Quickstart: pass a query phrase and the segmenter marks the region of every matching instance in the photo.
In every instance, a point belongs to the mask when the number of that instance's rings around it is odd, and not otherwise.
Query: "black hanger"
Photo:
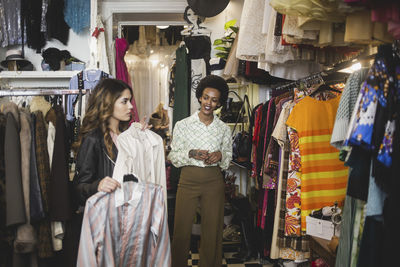
[[[125,174],[123,177],[123,182],[133,181],[134,182],[138,182],[138,178],[136,177],[132,174]]]
[[[324,83],[325,84],[320,85],[315,91],[310,94],[310,96],[313,96],[318,92],[326,90],[326,91],[330,91],[338,93],[341,93],[341,91],[331,87]]]

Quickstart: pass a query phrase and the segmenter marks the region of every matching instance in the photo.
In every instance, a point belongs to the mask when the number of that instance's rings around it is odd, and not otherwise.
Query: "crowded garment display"
[[[224,267],[252,266],[345,267],[394,266],[397,259],[396,207],[400,201],[397,193],[400,151],[400,0],[169,0],[139,1],[93,0],[0,0],[0,267],[19,266],[171,266],[174,261],[185,267],[187,248],[189,266],[220,265]],[[200,119],[203,91],[198,90],[200,81],[212,75],[228,88],[227,100],[217,103],[222,93],[208,104],[210,123]],[[209,187],[186,186],[194,191],[211,193],[218,189],[218,198],[208,198],[201,207],[198,194],[188,201],[178,195],[178,189],[185,187],[185,182],[205,182]],[[125,91],[129,91],[125,97],[123,114],[127,119],[112,132],[109,121],[114,119],[115,102]],[[114,96],[98,93],[95,112],[90,113],[91,100],[98,83],[113,79]],[[212,163],[193,157],[192,149],[221,154],[221,160]],[[97,111],[96,128],[89,134],[82,121]],[[108,178],[119,185],[109,192],[100,189],[101,180]],[[122,85],[123,91],[116,93],[115,84]],[[201,233],[213,238],[201,240]],[[217,223],[210,224],[210,213]]]
[[[151,130],[142,131],[140,125],[135,123],[118,138],[118,156],[115,163],[117,167],[112,177],[125,186],[115,192],[115,198],[109,201],[111,195],[103,193],[96,194],[91,202],[87,205],[84,213],[72,189],[71,179],[75,169],[75,157],[71,155],[71,146],[76,141],[88,96],[97,83],[109,76],[100,70],[88,70],[80,72],[70,80],[70,89],[37,89],[1,90],[0,97],[6,97],[1,101],[2,131],[2,160],[3,172],[1,182],[2,217],[1,236],[2,264],[17,266],[52,266],[56,264],[75,266],[101,265],[110,262],[108,256],[112,257],[111,262],[133,260],[141,265],[169,266],[170,254],[167,215],[164,145],[162,138]],[[132,249],[143,249],[134,258],[117,253],[118,247],[103,260],[99,258],[102,253],[100,249],[102,243],[111,241],[110,237],[133,240],[138,238],[144,242],[135,242],[123,248],[128,252]],[[146,230],[143,236],[126,235],[124,228],[101,236],[94,234],[99,229],[98,219],[100,215],[96,209],[103,211],[104,224],[117,222],[121,220],[129,224]],[[123,208],[128,204],[132,207],[131,211],[139,209],[144,211],[133,217],[127,214],[116,218],[115,222],[108,221],[108,214]],[[149,248],[143,245],[149,241],[153,242]],[[137,216],[146,212],[148,216]],[[83,225],[79,224],[83,215]],[[79,239],[81,248],[78,252]],[[126,179],[132,176],[136,179]]]

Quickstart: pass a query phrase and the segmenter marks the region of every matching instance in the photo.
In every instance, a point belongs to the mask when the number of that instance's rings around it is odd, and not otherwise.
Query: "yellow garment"
[[[322,208],[326,206],[331,206],[337,201],[342,207],[346,191],[348,174],[348,170],[339,159],[339,151],[330,145],[330,141],[340,96],[326,101],[317,100],[307,96],[293,108],[293,109],[286,123],[289,127],[293,128],[298,132],[299,138],[299,145],[301,157],[301,227],[304,232],[306,229],[306,218],[313,210]]]

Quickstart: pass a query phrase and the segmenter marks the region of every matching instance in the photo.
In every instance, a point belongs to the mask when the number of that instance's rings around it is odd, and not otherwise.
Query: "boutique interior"
[[[397,242],[400,238],[395,212],[400,197],[397,193],[400,153],[400,2],[396,0],[227,0],[34,0],[0,1],[0,267],[53,266],[175,266],[173,247],[175,211],[182,168],[175,167],[169,157],[176,123],[202,110],[196,91],[201,80],[210,75],[222,77],[229,87],[228,99],[213,114],[230,129],[233,156],[228,168],[223,170],[224,196],[222,242],[222,260],[214,266],[366,267],[397,266]],[[121,215],[125,207],[119,207],[103,216],[111,219],[99,223],[89,198],[84,206],[79,204],[74,189],[74,179],[79,171],[75,146],[81,140],[80,133],[86,114],[90,115],[92,92],[106,78],[124,81],[132,90],[130,125],[127,130],[141,136],[138,126],[141,120],[150,127],[140,142],[119,154],[113,165],[120,166],[123,156],[136,162],[122,173],[115,168],[112,178],[122,183],[153,184],[161,193],[142,205],[130,219]],[[201,204],[193,217],[188,250],[187,266],[211,267],[201,263],[206,236],[202,236]],[[117,232],[113,220],[122,225],[127,223],[140,234]],[[158,152],[148,152],[146,144],[161,148]]]

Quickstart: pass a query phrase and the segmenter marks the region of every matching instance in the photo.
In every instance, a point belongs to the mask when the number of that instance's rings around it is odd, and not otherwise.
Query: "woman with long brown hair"
[[[125,82],[115,79],[103,79],[97,85],[90,95],[86,113],[81,126],[78,141],[74,144],[73,148],[76,154],[77,152],[75,174],[73,181],[74,200],[76,200],[78,206],[68,227],[71,235],[67,237],[68,242],[66,255],[71,264],[75,266],[77,257],[83,216],[83,209],[88,198],[100,191],[109,193],[115,191],[120,185],[117,181],[111,178],[118,153],[116,143],[117,136],[128,128],[132,110],[131,99],[133,95],[132,89]],[[141,121],[142,129],[149,128],[144,119]]]
[[[80,134],[77,142],[74,147],[77,153],[76,162],[76,169],[73,183],[80,207],[84,206],[87,199],[91,196],[99,191],[108,192],[112,192],[121,186],[117,181],[111,178],[117,154],[117,149],[115,144],[117,136],[122,132],[128,128],[131,115],[132,106],[130,101],[133,95],[132,90],[126,83],[116,79],[103,79],[92,92],[90,96],[87,110],[80,130]]]

